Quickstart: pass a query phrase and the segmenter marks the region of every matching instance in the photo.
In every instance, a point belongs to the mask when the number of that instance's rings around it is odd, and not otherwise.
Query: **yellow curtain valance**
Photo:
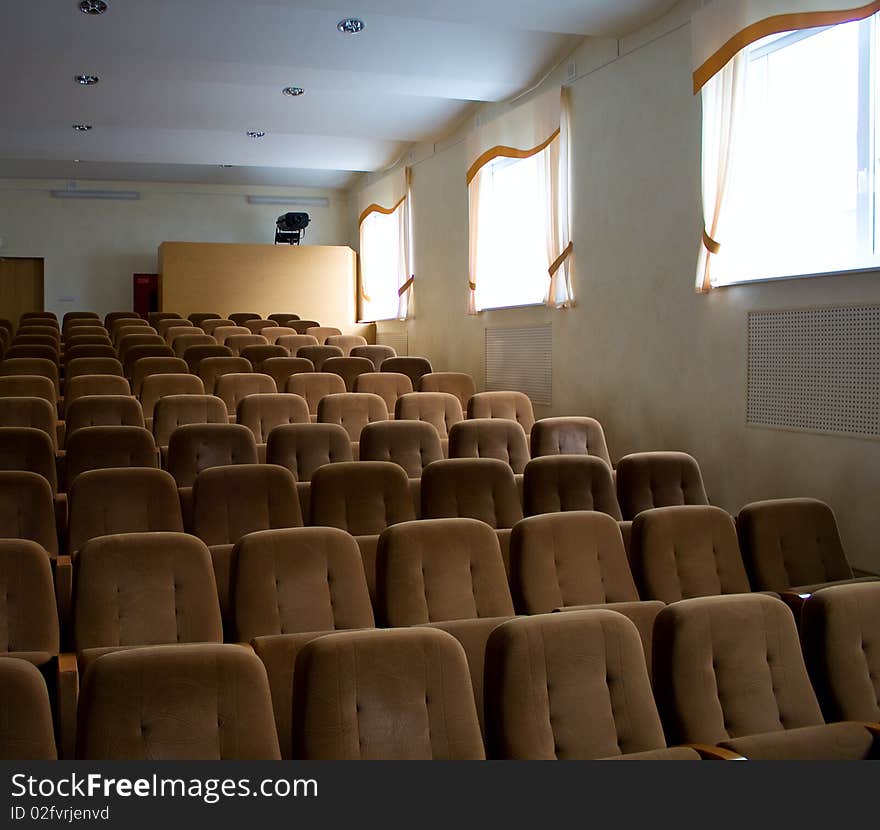
[[[695,13],[692,19],[692,50],[693,88],[695,94],[740,51],[760,39],[778,33],[839,24],[867,18],[880,11],[880,0],[854,7],[853,0],[713,0]]]
[[[363,188],[358,195],[357,199],[359,211],[359,227],[372,213],[380,213],[386,215],[392,214],[402,205],[406,198],[408,190],[407,168],[400,168],[379,179]]]
[[[526,150],[522,150],[502,145],[498,145],[487,150],[472,164],[467,173],[467,184],[469,185],[479,172],[485,165],[500,157],[522,159],[528,158],[542,152],[560,136],[560,131],[558,127],[549,137],[537,146]]]
[[[360,214],[359,221],[359,225],[362,225],[365,220],[373,213],[380,213],[386,215],[391,215],[402,205],[406,198],[406,196],[404,196],[395,204],[391,207],[384,207],[376,203],[371,204]]]

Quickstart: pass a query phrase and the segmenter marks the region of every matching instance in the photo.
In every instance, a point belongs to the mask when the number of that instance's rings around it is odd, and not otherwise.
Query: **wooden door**
[[[16,326],[22,313],[33,311],[42,311],[44,307],[44,289],[43,276],[44,262],[42,258],[0,258],[0,318],[10,319]]]

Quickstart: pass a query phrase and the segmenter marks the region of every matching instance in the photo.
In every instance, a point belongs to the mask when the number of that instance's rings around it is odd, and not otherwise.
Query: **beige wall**
[[[835,507],[851,560],[858,567],[880,571],[880,511],[875,507],[880,486],[880,442],[745,426],[746,316],[749,310],[880,301],[880,274],[794,280],[719,289],[706,296],[694,294],[693,283],[700,229],[700,101],[690,93],[688,7],[683,5],[658,24],[623,41],[589,41],[574,54],[579,79],[572,83],[576,308],[562,312],[531,308],[466,316],[467,240],[466,157],[461,133],[433,148],[419,148],[413,159],[414,222],[417,289],[415,318],[408,324],[410,353],[429,355],[437,369],[465,370],[483,382],[483,333],[486,327],[552,322],[554,330],[553,405],[538,414],[590,414],[604,423],[613,458],[638,450],[678,449],[693,453],[702,465],[711,501],[733,512],[752,499],[804,495],[825,499]]]
[[[312,245],[348,245],[350,216],[345,192],[308,189],[237,187],[115,182],[78,182],[80,188],[136,190],[142,194],[139,201],[58,200],[49,196],[50,189],[65,189],[67,181],[0,180],[0,257],[45,257],[45,309],[61,314],[69,310],[92,309],[100,313],[131,308],[133,272],[157,273],[157,250],[162,241],[187,240],[203,242],[272,243],[276,218],[285,211],[302,209],[309,212],[312,219],[305,242]],[[330,207],[306,208],[247,204],[245,194],[327,196]]]

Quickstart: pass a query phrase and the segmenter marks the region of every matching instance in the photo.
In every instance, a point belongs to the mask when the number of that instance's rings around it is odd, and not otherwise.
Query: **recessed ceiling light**
[[[347,18],[342,20],[337,24],[337,28],[341,33],[348,34],[357,34],[361,32],[365,29],[365,24],[363,20],[356,18]]]
[[[98,84],[100,80],[99,76],[88,74],[81,74],[74,77],[75,81],[79,84],[85,86],[89,86]]]
[[[88,131],[93,129],[92,125],[88,124],[75,124],[71,127],[76,131],[83,132]]]
[[[290,97],[297,97],[301,96],[306,92],[303,88],[295,86],[289,86],[282,89],[283,94]]]
[[[220,164],[219,167],[223,169],[229,169],[234,167],[234,165],[230,164]]]
[[[109,5],[103,0],[81,0],[79,7],[82,13],[93,15],[100,15],[107,11]]]
[[[265,131],[259,130],[249,130],[246,134],[249,138],[258,139],[262,138],[266,135]]]

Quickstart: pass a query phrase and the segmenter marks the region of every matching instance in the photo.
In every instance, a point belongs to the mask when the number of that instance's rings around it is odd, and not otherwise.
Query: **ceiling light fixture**
[[[249,130],[246,134],[249,138],[256,139],[260,139],[266,136],[265,131],[259,130]]]
[[[234,167],[234,165],[230,164],[220,164],[219,167],[223,169],[229,169]]]
[[[98,15],[102,14],[108,10],[108,4],[103,0],[81,0],[79,7],[84,14],[93,15]]]
[[[81,74],[75,76],[74,79],[79,85],[86,86],[90,86],[98,84],[100,80],[98,76],[90,74]]]
[[[345,34],[357,34],[361,32],[365,29],[365,24],[363,20],[356,18],[347,18],[340,21],[337,25],[338,31]]]
[[[288,205],[318,207],[329,207],[329,199],[325,197],[288,197],[257,195],[247,195],[246,198],[247,203],[257,205]]]
[[[75,124],[71,126],[75,131],[82,132],[89,131],[93,129],[92,125],[88,124]]]
[[[282,92],[285,96],[294,97],[298,97],[304,95],[305,91],[303,88],[295,86],[288,86],[283,89]]]

